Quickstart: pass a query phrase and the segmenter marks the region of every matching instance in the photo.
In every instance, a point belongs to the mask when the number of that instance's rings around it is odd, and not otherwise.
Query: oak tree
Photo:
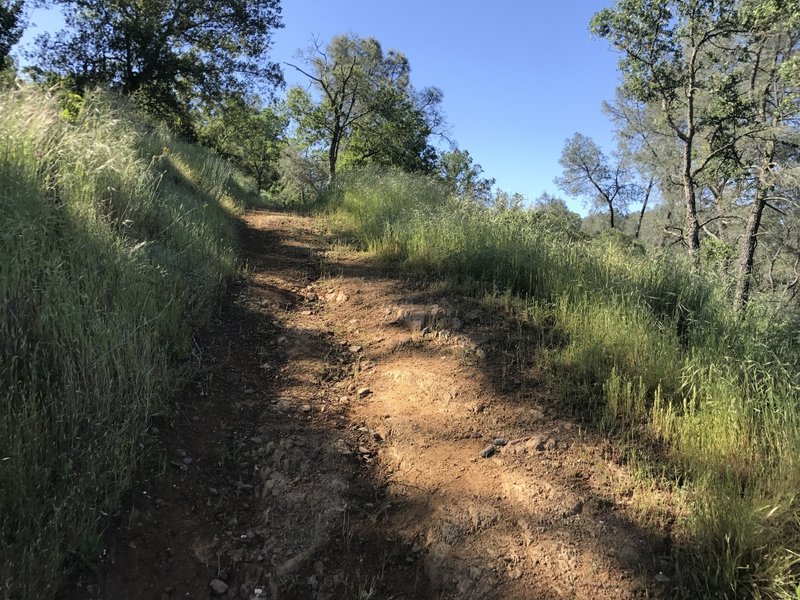
[[[191,108],[199,102],[216,101],[231,92],[256,92],[281,82],[281,69],[267,58],[273,32],[282,26],[279,0],[51,0],[64,11],[66,29],[56,34],[39,36],[39,67],[69,78],[78,89],[103,83],[126,94],[135,94],[149,110],[191,134]]]
[[[309,79],[311,91],[297,86],[289,91],[288,104],[297,123],[297,135],[310,146],[322,146],[326,150],[330,180],[334,179],[340,158],[345,152],[349,153],[348,159],[354,162],[372,162],[414,170],[423,169],[429,166],[432,154],[427,139],[442,120],[437,108],[443,94],[434,88],[428,88],[418,93],[410,84],[410,66],[406,56],[394,50],[384,51],[379,41],[374,38],[363,38],[353,35],[335,36],[325,48],[318,42],[300,54],[303,65],[289,64]]]

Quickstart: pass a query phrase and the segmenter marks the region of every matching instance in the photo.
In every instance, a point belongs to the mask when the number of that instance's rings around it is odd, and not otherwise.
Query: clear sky
[[[617,82],[616,57],[605,41],[593,38],[587,29],[593,13],[612,4],[612,0],[511,0],[446,2],[439,0],[282,0],[284,28],[275,33],[272,56],[277,62],[292,61],[298,49],[309,46],[314,36],[325,42],[338,33],[354,33],[364,37],[375,36],[386,50],[395,49],[408,55],[412,71],[411,76],[414,87],[436,86],[444,91],[443,108],[450,126],[450,137],[484,167],[485,176],[496,178],[498,187],[510,192],[520,192],[534,200],[543,190],[563,197],[552,182],[561,171],[557,161],[566,138],[579,130],[609,150],[614,146],[611,125],[601,111],[601,101],[612,99]],[[31,16],[32,24],[48,29],[58,28],[58,19],[51,14],[36,10]],[[284,68],[288,84],[304,83],[301,75],[290,68]],[[584,213],[580,201],[568,199],[570,206]],[[22,41],[29,42],[32,37],[30,30]]]

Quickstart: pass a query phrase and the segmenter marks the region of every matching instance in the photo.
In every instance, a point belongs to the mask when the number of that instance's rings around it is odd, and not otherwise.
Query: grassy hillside
[[[519,353],[545,371],[563,406],[586,426],[606,431],[628,449],[628,465],[639,470],[647,484],[670,489],[675,505],[663,508],[675,517],[675,569],[670,582],[678,596],[796,598],[800,588],[800,505],[796,496],[800,485],[800,374],[798,370],[797,317],[773,314],[754,303],[744,321],[729,312],[728,290],[713,275],[668,257],[650,256],[622,235],[605,234],[591,240],[577,235],[551,215],[527,210],[498,211],[447,197],[433,181],[405,174],[370,171],[343,175],[325,205],[333,228],[356,238],[364,248],[421,273],[457,281],[479,293],[490,292],[505,296],[510,310],[540,333],[538,339],[527,339]]]
[[[0,598],[48,598],[54,593],[65,563],[96,559],[99,548],[99,526],[128,484],[145,436],[147,420],[173,392],[182,372],[191,367],[191,333],[209,314],[223,285],[237,269],[235,216],[241,206],[232,195],[231,167],[212,153],[183,142],[160,129],[146,126],[110,96],[96,95],[67,102],[33,88],[0,92],[0,377]]]

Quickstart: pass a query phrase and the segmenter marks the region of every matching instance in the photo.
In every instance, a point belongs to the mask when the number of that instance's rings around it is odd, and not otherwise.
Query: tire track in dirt
[[[500,311],[442,291],[440,287],[411,282],[355,253],[325,252],[313,219],[283,213],[251,212],[246,217],[242,237],[251,275],[234,290],[232,301],[198,342],[201,375],[183,391],[173,411],[153,420],[154,455],[107,537],[98,574],[82,574],[64,591],[64,598],[358,598],[659,598],[664,541],[637,527],[627,508],[634,485],[625,471],[606,456],[604,441],[559,415],[537,378],[510,367],[509,353],[516,326]]]

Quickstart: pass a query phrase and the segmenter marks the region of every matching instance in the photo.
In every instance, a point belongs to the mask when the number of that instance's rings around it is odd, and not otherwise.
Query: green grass
[[[231,168],[212,153],[185,143],[157,127],[145,125],[114,99],[98,93],[65,111],[56,97],[31,87],[0,92],[0,304],[0,591],[0,598],[52,598],[68,566],[97,559],[100,529],[130,483],[145,436],[148,418],[158,412],[192,364],[191,333],[214,309],[223,284],[237,271],[235,216],[241,209],[230,193]]]
[[[680,257],[650,256],[621,234],[607,233],[591,240],[574,232],[546,214],[524,210],[496,210],[449,198],[432,180],[407,174],[367,171],[342,174],[324,206],[331,224],[340,234],[360,240],[362,247],[422,275],[465,281],[481,289],[510,293],[527,305],[530,320],[549,324],[558,335],[540,337],[559,340],[535,350],[565,411],[587,424],[634,445],[638,459],[662,464],[652,472],[673,472],[675,491],[689,498],[691,511],[677,523],[672,590],[678,597],[759,598],[797,598],[800,594],[800,467],[800,386],[796,317],[773,314],[755,302],[743,321],[729,310],[728,286],[713,273],[689,265]]]

